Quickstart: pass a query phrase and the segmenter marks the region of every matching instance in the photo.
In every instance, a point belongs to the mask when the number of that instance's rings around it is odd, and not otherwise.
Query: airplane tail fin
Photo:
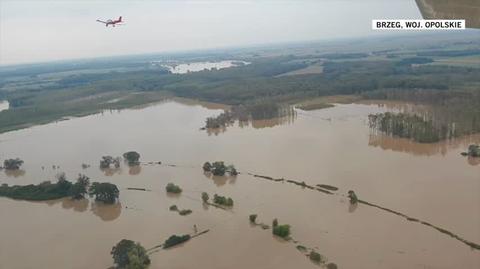
[[[122,22],[122,16],[120,16],[118,20],[120,22]]]

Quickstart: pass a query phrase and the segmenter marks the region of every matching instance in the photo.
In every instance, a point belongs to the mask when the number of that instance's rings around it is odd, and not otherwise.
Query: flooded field
[[[233,67],[240,65],[248,64],[248,63],[241,61],[235,61],[227,60],[229,61],[207,62],[199,62],[185,63],[173,65],[166,65],[166,66],[172,73],[177,74],[183,74],[191,72],[196,72],[206,70],[218,69],[222,69],[226,68]]]
[[[351,207],[345,193],[353,189],[361,199],[438,226],[476,244],[480,244],[480,163],[460,155],[471,143],[480,143],[480,135],[467,136],[433,144],[418,144],[406,139],[398,139],[370,130],[367,121],[368,114],[411,109],[395,105],[369,103],[361,104],[341,104],[323,110],[299,111],[285,118],[238,124],[216,131],[200,130],[206,118],[222,113],[221,106],[175,100],[137,109],[113,111],[0,134],[0,155],[1,159],[18,157],[26,161],[21,170],[14,172],[0,171],[0,183],[23,185],[54,179],[56,173],[64,172],[71,181],[81,172],[93,180],[115,183],[120,189],[119,204],[109,206],[96,203],[92,200],[73,201],[66,199],[44,202],[19,201],[0,197],[0,268],[109,268],[112,264],[111,247],[123,238],[137,241],[147,248],[160,244],[172,234],[192,233],[194,224],[201,230],[210,229],[208,233],[177,247],[151,254],[153,268],[318,268],[295,247],[299,244],[314,248],[341,268],[480,268],[480,250],[473,249],[462,242],[429,226],[407,220],[401,216],[361,203]],[[142,166],[134,167],[122,165],[119,169],[99,170],[99,160],[104,155],[120,156],[129,149],[141,153]],[[251,214],[258,214],[257,221],[269,224],[275,218],[292,226],[292,236],[298,243],[287,242],[272,236],[271,231],[252,226],[247,218]],[[234,164],[241,174],[237,176],[214,177],[203,173],[203,162],[216,160]],[[252,176],[248,173],[305,182],[309,185],[326,184],[339,187],[334,196],[285,182],[275,182]],[[233,198],[235,206],[227,211],[201,204],[201,192],[215,193]],[[170,181],[184,188],[178,196],[166,195],[165,186]],[[189,216],[182,216],[168,210],[172,204],[194,211]],[[145,188],[150,191],[127,190],[133,188]],[[90,164],[89,168],[83,169],[81,164]]]

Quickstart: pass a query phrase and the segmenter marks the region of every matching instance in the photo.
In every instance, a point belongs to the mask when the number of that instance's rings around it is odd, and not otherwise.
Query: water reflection
[[[348,203],[349,205],[348,212],[351,213],[355,212],[358,206],[358,203],[353,203],[353,204],[349,202]]]
[[[106,221],[111,221],[117,219],[120,215],[122,210],[122,206],[120,202],[118,202],[114,204],[107,204],[100,202],[92,202],[91,205],[91,211],[92,211],[94,215],[98,216],[101,220]]]
[[[459,148],[466,149],[471,144],[478,144],[480,141],[480,135],[472,135],[449,139],[447,140],[435,143],[419,143],[409,139],[390,136],[382,133],[378,131],[372,130],[369,135],[368,146],[378,147],[384,150],[391,150],[397,152],[403,152],[418,156],[427,156],[440,155],[445,156],[450,150],[454,150]]]
[[[66,199],[62,199],[62,208],[67,209],[73,209],[73,211],[78,212],[83,212],[87,210],[89,204],[89,200],[87,199],[82,199],[76,200],[68,198],[64,198]]]
[[[115,168],[112,168],[108,167],[110,168],[99,168],[103,173],[106,176],[113,176],[117,174],[120,175],[122,173],[122,169],[119,167]]]
[[[6,176],[11,177],[17,178],[18,177],[24,176],[26,172],[22,169],[17,169],[13,170],[9,169],[4,169],[4,172]]]
[[[136,175],[140,174],[142,169],[140,165],[135,165],[133,166],[129,166],[129,175]]]
[[[230,184],[235,184],[237,176],[216,176],[209,172],[205,172],[203,173],[205,177],[212,180],[217,187],[219,187],[224,186],[227,182]]]
[[[473,165],[471,166],[479,165],[480,163],[480,157],[476,157],[468,156],[467,158],[468,164]]]

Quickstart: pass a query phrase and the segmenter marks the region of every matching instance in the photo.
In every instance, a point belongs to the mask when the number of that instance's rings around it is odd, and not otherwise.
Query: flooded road
[[[172,234],[193,233],[193,224],[210,232],[175,248],[151,254],[153,268],[318,268],[295,248],[296,244],[280,240],[272,236],[271,231],[250,226],[248,214],[258,214],[257,221],[271,224],[273,217],[292,226],[292,237],[302,245],[316,247],[317,251],[342,268],[479,268],[480,252],[438,231],[381,210],[361,204],[352,207],[344,195],[349,190],[354,190],[359,198],[435,224],[475,243],[480,243],[480,164],[459,155],[472,143],[480,143],[480,135],[475,135],[433,144],[420,144],[404,139],[393,138],[370,130],[367,123],[368,114],[400,109],[392,106],[369,104],[340,104],[333,108],[311,111],[299,111],[288,118],[237,124],[217,132],[200,130],[206,118],[222,113],[221,107],[178,100],[165,102],[140,109],[113,111],[0,134],[0,155],[1,159],[18,157],[26,161],[20,172],[0,171],[0,183],[24,185],[53,179],[62,170],[71,181],[81,172],[93,180],[115,183],[120,188],[120,203],[113,206],[102,205],[89,200],[71,201],[67,199],[45,202],[29,202],[0,198],[0,268],[107,268],[112,265],[110,248],[123,238],[137,241],[147,248],[160,244]],[[116,170],[101,171],[98,167],[100,158],[105,155],[120,156],[128,150],[139,151],[143,163],[162,161],[162,165],[144,165],[131,168],[124,165]],[[338,187],[337,195],[328,195],[289,184],[268,181],[250,176],[247,172],[279,178],[294,179],[311,185],[326,184]],[[212,177],[204,174],[201,168],[203,162],[221,160],[235,165],[241,174],[235,177]],[[232,197],[235,202],[233,209],[228,211],[202,205],[200,196],[203,191]],[[174,182],[185,190],[178,196],[166,196],[165,187],[168,182]],[[191,215],[181,216],[168,210],[172,204],[194,211]],[[130,187],[146,188],[152,191],[126,190]],[[90,164],[90,168],[82,169],[81,164]]]

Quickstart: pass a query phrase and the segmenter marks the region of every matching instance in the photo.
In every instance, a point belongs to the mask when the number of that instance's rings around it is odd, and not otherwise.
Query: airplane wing
[[[453,1],[443,0],[415,0],[420,11],[424,19],[465,19],[465,23],[467,28],[480,28],[480,1],[476,0],[457,0]]]
[[[98,22],[106,24],[107,22],[99,20],[95,20]]]

